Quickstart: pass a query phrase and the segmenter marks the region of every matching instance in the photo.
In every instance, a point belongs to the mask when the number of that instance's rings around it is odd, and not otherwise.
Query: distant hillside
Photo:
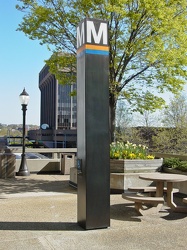
[[[1,138],[3,136],[21,136],[22,134],[22,124],[1,124],[0,122],[0,134]],[[27,124],[26,127],[27,132],[29,130],[36,130],[40,128],[38,125]]]

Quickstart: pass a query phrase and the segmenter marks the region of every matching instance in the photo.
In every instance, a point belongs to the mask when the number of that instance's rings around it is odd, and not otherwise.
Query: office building
[[[39,88],[41,92],[40,120],[40,125],[41,129],[37,131],[29,131],[29,138],[33,137],[31,138],[34,140],[42,141],[46,146],[51,147],[76,147],[76,138],[77,132],[76,128],[77,124],[77,109],[76,96],[71,96],[71,92],[76,91],[76,84],[59,84],[57,80],[54,75],[49,72],[49,66],[45,65],[39,74]]]

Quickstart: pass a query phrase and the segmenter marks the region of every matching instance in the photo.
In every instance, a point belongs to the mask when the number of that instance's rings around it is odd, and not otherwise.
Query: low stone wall
[[[72,167],[71,169],[70,167],[70,179],[69,184],[74,187],[77,187],[77,168],[76,167]]]
[[[139,174],[137,173],[111,173],[110,176],[110,185],[111,193],[123,193],[125,189],[128,189],[128,187],[135,186],[146,186],[151,185],[152,182],[147,181],[139,179]],[[70,179],[69,184],[74,187],[77,187],[77,169],[78,168],[74,167],[70,169]]]
[[[28,159],[26,160],[29,172],[38,172],[36,173],[43,172],[60,172],[61,170],[61,168],[60,159]],[[21,163],[21,159],[16,159],[16,167],[15,171],[18,172]]]
[[[185,182],[175,183],[174,182],[173,187],[179,189],[179,192],[183,194],[186,194],[187,196],[187,181],[183,181]]]
[[[16,161],[15,155],[14,155],[10,153],[0,153],[0,178],[4,179],[8,178],[12,178],[15,177],[15,173]]]
[[[152,184],[152,182],[151,181],[143,180],[139,178],[140,173],[111,173],[110,176],[110,188],[112,193],[122,193],[130,187],[135,186],[148,186]]]
[[[70,172],[70,168],[75,166],[75,155],[72,153],[62,153],[60,158],[56,158],[48,159],[50,158],[34,159],[26,159],[27,164],[29,172],[43,173],[58,172],[65,175],[68,174],[69,176]],[[21,159],[16,159],[16,167],[15,171],[18,172],[21,163]]]

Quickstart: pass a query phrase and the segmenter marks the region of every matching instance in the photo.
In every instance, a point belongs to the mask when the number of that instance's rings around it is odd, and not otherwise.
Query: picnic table
[[[167,187],[166,192],[167,196],[166,197],[166,201],[168,206],[174,211],[179,212],[183,212],[187,213],[187,207],[183,206],[177,206],[173,200],[173,183],[187,181],[187,177],[186,175],[174,174],[156,173],[144,173],[139,176],[140,179],[149,180],[154,181],[156,184],[156,197],[163,197],[164,189],[164,184],[165,182]]]
[[[135,207],[138,212],[143,215],[143,214],[148,213],[156,212],[160,211],[161,207],[163,206],[164,200],[164,191],[166,194],[166,200],[167,204],[173,211],[178,212],[183,212],[187,213],[187,207],[185,206],[179,206],[174,202],[173,197],[173,193],[180,191],[178,190],[173,188],[173,183],[178,182],[187,181],[187,176],[183,175],[175,174],[169,174],[154,172],[156,173],[144,173],[139,175],[139,178],[142,179],[151,181],[155,182],[156,186],[146,187],[130,187],[129,190],[131,192],[124,192],[122,195],[123,198],[135,202]],[[144,209],[143,205],[151,205],[154,207],[152,208]],[[143,195],[147,193],[151,194],[149,196],[145,195]],[[187,202],[187,199],[183,199],[184,202]],[[137,192],[137,193],[133,193],[132,191]],[[166,188],[164,184],[164,183],[166,183]],[[154,193],[156,195],[151,195]],[[139,194],[140,191],[141,194]]]

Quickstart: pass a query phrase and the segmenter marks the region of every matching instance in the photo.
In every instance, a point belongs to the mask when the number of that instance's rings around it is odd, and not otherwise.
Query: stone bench
[[[162,197],[154,197],[138,195],[137,193],[133,193],[127,192],[122,194],[122,198],[126,199],[127,200],[135,202],[135,208],[137,212],[141,215],[145,214],[156,213],[160,210],[164,202],[164,198]],[[154,207],[148,208],[144,208],[143,205],[151,205]]]
[[[129,191],[133,191],[145,193],[151,193],[149,194],[154,193],[156,193],[156,187],[154,186],[148,186],[144,187],[129,187],[128,189]],[[173,189],[173,193],[175,193],[179,192],[179,189],[175,188]],[[165,186],[164,188],[164,193],[168,192],[167,191],[167,189]]]

